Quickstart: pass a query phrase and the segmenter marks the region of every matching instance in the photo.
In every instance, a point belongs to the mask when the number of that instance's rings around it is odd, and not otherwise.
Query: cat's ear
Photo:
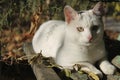
[[[64,10],[65,20],[68,24],[73,20],[75,19],[78,14],[74,9],[67,5],[67,6],[64,7]]]
[[[102,2],[98,2],[94,7],[93,9],[93,13],[96,15],[101,16],[105,14],[105,10],[104,6]]]

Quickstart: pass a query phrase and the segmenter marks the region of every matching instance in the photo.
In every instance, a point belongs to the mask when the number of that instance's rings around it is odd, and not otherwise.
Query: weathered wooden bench
[[[37,80],[62,80],[58,75],[53,69],[54,68],[47,67],[45,67],[47,66],[43,64],[39,64],[35,62],[32,62],[31,66],[35,75]],[[25,43],[24,46],[24,51],[26,55],[27,57],[28,55],[28,61],[32,60],[31,59],[29,56],[34,56],[35,54],[34,49],[33,51],[32,44],[30,43]],[[77,73],[73,73],[73,75],[74,79],[72,80],[94,80],[89,78],[88,78],[87,74],[81,74],[81,75]],[[116,56],[112,61],[112,63],[120,69],[120,63],[119,65],[120,61],[119,63],[120,58],[120,54],[119,56]],[[106,80],[119,80],[120,79],[120,75],[109,75],[108,74],[107,79],[103,79]],[[67,79],[62,79],[65,80]]]
[[[32,68],[37,80],[61,80],[54,70],[51,68],[46,67],[44,64],[37,64],[33,62],[31,65]],[[27,56],[31,56],[35,55],[35,53],[32,47],[31,43],[25,43],[24,45],[24,49],[25,53]],[[28,57],[28,60],[30,60],[30,57]]]

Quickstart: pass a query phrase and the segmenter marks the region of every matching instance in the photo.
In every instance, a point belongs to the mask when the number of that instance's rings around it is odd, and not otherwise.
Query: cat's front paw
[[[116,69],[113,65],[107,65],[109,66],[105,66],[107,67],[102,69],[104,70],[102,70],[104,74],[108,75],[113,74],[115,73]]]
[[[100,67],[104,74],[109,75],[114,74],[116,70],[115,66],[114,66],[107,61],[103,62],[100,64]]]
[[[98,71],[94,71],[94,75],[95,74],[99,76],[99,78],[103,78],[103,75],[101,71],[97,70]]]

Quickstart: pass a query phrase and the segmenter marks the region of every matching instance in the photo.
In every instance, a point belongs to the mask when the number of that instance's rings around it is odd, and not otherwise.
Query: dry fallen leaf
[[[106,32],[106,34],[110,39],[117,40],[118,36],[119,36],[119,32],[116,32],[109,30],[104,31]]]
[[[38,13],[34,13],[31,19],[31,24],[30,29],[28,33],[30,34],[34,34],[36,32],[37,28],[40,24],[40,14]]]
[[[97,75],[92,72],[85,71],[83,71],[89,75],[87,76],[89,76],[94,80],[100,80],[98,76],[99,75]]]
[[[14,39],[17,43],[18,42],[22,41],[22,37],[19,33],[19,35],[14,35]]]
[[[15,43],[9,43],[6,48],[7,48],[8,51],[10,51],[15,48],[16,44],[15,46]]]

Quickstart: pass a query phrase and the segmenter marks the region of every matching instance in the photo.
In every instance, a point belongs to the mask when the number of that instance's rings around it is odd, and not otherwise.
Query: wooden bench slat
[[[33,62],[31,65],[32,68],[37,80],[61,80],[54,70],[51,68],[46,67],[44,64],[37,64]],[[24,46],[24,51],[27,56],[29,56],[35,55],[35,53],[32,47],[32,44],[30,43],[25,43]],[[28,57],[28,61],[29,60],[31,59]]]

